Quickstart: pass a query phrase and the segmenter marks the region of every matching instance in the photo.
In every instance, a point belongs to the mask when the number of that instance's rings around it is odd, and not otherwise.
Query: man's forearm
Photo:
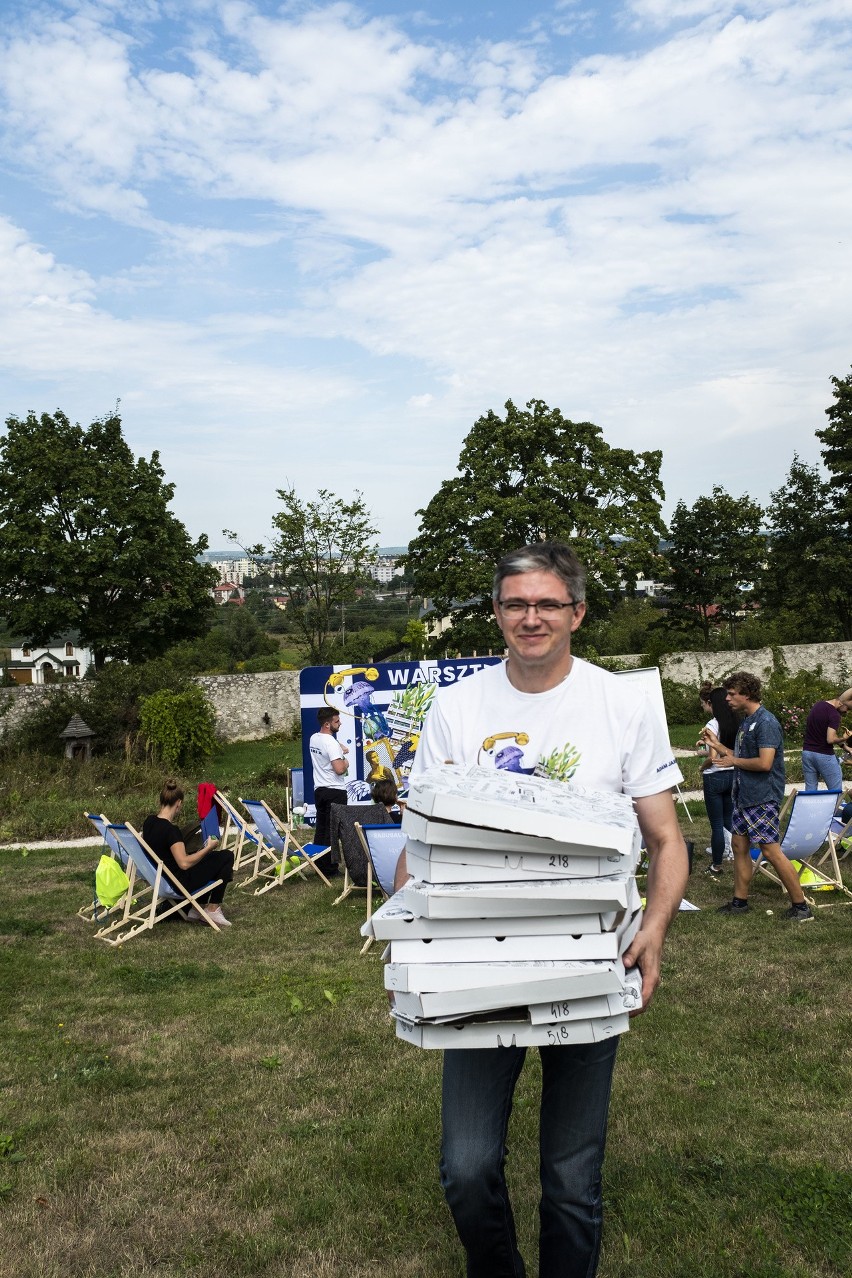
[[[394,877],[394,893],[398,892],[412,876],[409,873],[407,869],[407,860],[405,848],[404,847],[398,859]]]
[[[747,771],[764,772],[770,772],[773,765],[771,760],[768,764],[760,758],[738,757],[730,754],[720,756],[717,762],[722,766],[733,766]]]

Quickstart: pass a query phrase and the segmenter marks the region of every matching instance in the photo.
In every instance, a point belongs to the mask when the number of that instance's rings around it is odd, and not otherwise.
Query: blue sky
[[[612,445],[663,449],[667,506],[708,493],[715,482],[763,501],[783,481],[794,451],[814,463],[832,375],[844,376],[852,362],[849,213],[852,205],[852,1],[627,0],[623,3],[347,3],[123,0],[0,2],[0,370],[3,416],[61,409],[84,423],[120,402],[127,438],[139,454],[159,448],[181,519],[220,547],[225,526],[253,541],[267,538],[279,486],[365,493],[385,544],[401,544],[417,531],[416,512],[454,472],[463,437],[482,412],[539,397],[575,420],[594,420]]]

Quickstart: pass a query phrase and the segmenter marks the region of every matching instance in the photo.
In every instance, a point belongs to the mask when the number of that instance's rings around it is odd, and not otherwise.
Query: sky
[[[159,450],[179,518],[218,549],[228,527],[250,542],[268,540],[279,488],[364,495],[384,545],[404,544],[418,530],[418,511],[455,472],[464,436],[482,413],[540,398],[572,420],[596,422],[611,446],[662,450],[666,513],[721,486],[765,503],[787,474],[794,452],[815,464],[833,376],[845,377],[852,363],[852,0],[605,0],[515,0],[273,4],[263,0],[0,0],[0,418],[61,410],[84,425],[119,406],[127,440],[138,455]]]

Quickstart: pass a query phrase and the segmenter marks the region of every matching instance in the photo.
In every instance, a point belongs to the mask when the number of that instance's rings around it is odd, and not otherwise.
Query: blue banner
[[[394,779],[401,794],[405,792],[423,724],[437,688],[451,685],[503,659],[489,656],[476,658],[439,659],[408,662],[377,663],[371,667],[325,666],[304,668],[300,676],[300,690],[305,803],[313,806],[313,775],[309,750],[310,737],[318,730],[317,709],[329,705],[339,712],[342,725],[337,739],[349,749],[347,783],[350,801],[368,800],[371,782],[382,777]]]

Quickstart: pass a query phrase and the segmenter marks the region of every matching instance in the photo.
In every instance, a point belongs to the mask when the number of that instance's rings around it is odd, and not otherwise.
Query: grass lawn
[[[225,906],[235,925],[225,934],[169,922],[117,951],[102,945],[73,913],[90,895],[94,855],[84,850],[0,854],[0,963],[6,1016],[0,1023],[0,1275],[18,1278],[167,1278],[171,1276],[298,1278],[460,1278],[464,1268],[437,1181],[440,1059],[394,1040],[382,992],[379,947],[359,958],[360,896],[332,908],[333,895],[318,882],[296,882],[256,899],[231,890]],[[663,982],[652,1010],[635,1024],[620,1048],[605,1176],[606,1219],[601,1278],[835,1278],[852,1270],[852,1017],[841,978],[849,952],[852,909],[825,909],[807,926],[784,922],[782,894],[766,881],[756,884],[750,916],[722,918],[712,910],[731,890],[703,876],[708,826],[699,820],[687,830],[699,851],[687,894],[703,910],[678,916],[670,936]],[[518,1090],[511,1128],[509,1169],[522,1247],[535,1274],[538,1062],[532,1052]]]

